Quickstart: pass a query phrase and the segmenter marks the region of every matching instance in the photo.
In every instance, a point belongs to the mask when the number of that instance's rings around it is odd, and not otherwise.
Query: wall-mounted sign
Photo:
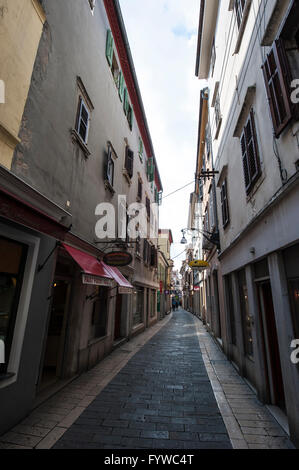
[[[203,260],[195,260],[191,262],[190,261],[189,266],[190,268],[195,269],[202,271],[203,271],[209,268],[209,263]]]
[[[132,263],[133,258],[131,254],[127,252],[115,251],[117,252],[114,252],[108,253],[104,256],[103,261],[106,265],[114,267],[122,267],[127,266]]]
[[[128,287],[118,287],[118,293],[121,294],[129,294],[129,295],[133,294],[133,289]]]
[[[113,280],[108,278],[102,278],[86,274],[83,274],[82,277],[82,283],[86,285],[102,286],[107,287],[112,287],[113,285]]]

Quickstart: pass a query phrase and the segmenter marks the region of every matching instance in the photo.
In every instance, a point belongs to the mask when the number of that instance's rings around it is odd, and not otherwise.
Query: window
[[[150,218],[151,212],[151,205],[150,200],[147,196],[146,198],[146,205],[147,217]]]
[[[234,6],[237,22],[238,28],[239,30],[242,22],[244,10],[246,2],[246,0],[235,0],[235,4]]]
[[[88,109],[82,97],[80,97],[79,102],[78,112],[78,116],[76,130],[77,132],[80,136],[83,142],[86,144],[88,140],[89,127],[90,123],[90,114]]]
[[[132,132],[133,124],[133,109],[131,105],[129,103],[128,108],[128,110],[127,117],[130,129]]]
[[[227,179],[225,179],[222,184],[221,187],[221,204],[222,216],[223,228],[226,228],[229,223],[230,219],[229,214],[228,197],[227,192]]]
[[[215,227],[215,218],[214,197],[214,193],[212,187],[212,185],[209,194],[209,216],[210,230],[212,231]]]
[[[114,80],[115,84],[118,89],[119,86],[119,81],[120,71],[119,66],[117,62],[117,60],[113,51],[113,57],[112,61],[111,70]]]
[[[126,89],[125,87],[124,92],[123,107],[125,115],[127,116],[128,114],[129,107],[128,92],[127,87]]]
[[[114,42],[111,30],[108,30],[107,32],[106,45],[106,57],[110,67],[112,66],[113,56],[113,52]]]
[[[145,264],[149,266],[151,263],[151,245],[149,243],[146,239],[144,239],[144,243],[143,258]]]
[[[139,177],[138,182],[138,192],[137,197],[140,202],[141,202],[143,193],[143,184],[141,179]]]
[[[112,155],[112,150],[110,144],[108,147],[107,162],[105,179],[112,188],[114,184],[114,161]]]
[[[214,110],[215,108],[215,114],[216,132],[215,139],[217,139],[219,134],[222,121],[222,117],[220,105],[220,96],[219,91],[218,91],[216,96]]]
[[[158,253],[156,248],[153,244],[151,247],[150,263],[150,267],[151,266],[156,268],[158,264]]]
[[[253,109],[251,109],[249,117],[247,122],[243,130],[241,137],[241,145],[243,166],[245,185],[247,193],[248,195],[260,175],[260,163],[258,149],[255,126],[254,115]]]
[[[132,305],[133,311],[133,326],[135,326],[139,325],[143,323],[144,297],[144,290],[145,289],[136,287],[134,292],[132,296],[132,300],[133,306]]]
[[[143,161],[143,154],[144,150],[143,146],[143,142],[140,136],[139,139],[139,152],[138,150],[139,157],[141,161],[142,163]]]
[[[27,255],[27,246],[2,237],[0,239],[0,340],[4,342],[5,352],[5,363],[0,365],[0,373],[6,374],[9,362],[16,321],[18,306],[23,280],[25,266]]]
[[[211,65],[210,74],[212,78],[214,74],[215,65],[216,61],[216,53],[215,40],[215,36],[213,40],[213,41],[211,57]]]
[[[278,138],[292,118],[292,112],[290,100],[290,89],[289,85],[291,81],[288,62],[285,51],[283,41],[281,39],[276,40],[271,51],[267,56],[267,58],[263,66],[264,77],[273,124],[275,135]]]
[[[150,183],[154,181],[154,172],[155,174],[154,163],[153,158],[149,158],[147,162],[147,176],[148,180]]]
[[[133,175],[134,163],[134,152],[130,150],[130,149],[127,145],[126,149],[125,166],[125,168],[126,170],[130,179],[132,179]]]
[[[96,0],[88,0],[89,2],[90,8],[93,13],[95,8],[96,2]]]
[[[119,75],[119,83],[118,81],[119,89],[119,96],[122,103],[124,99],[125,83],[123,74],[120,70]]]
[[[97,287],[97,292],[98,296],[96,301],[94,302],[93,307],[91,322],[91,339],[95,339],[100,338],[106,336],[107,326],[107,307],[108,289],[104,287]]]

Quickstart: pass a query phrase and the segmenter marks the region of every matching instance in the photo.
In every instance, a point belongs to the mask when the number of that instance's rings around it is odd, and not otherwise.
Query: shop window
[[[133,312],[133,326],[135,326],[139,325],[143,323],[143,315],[144,295],[144,289],[142,288],[135,288],[135,290],[132,296],[132,300],[133,306],[132,304]]]
[[[5,352],[4,363],[0,365],[0,373],[4,374],[8,372],[8,366],[10,357],[19,301],[23,280],[25,266],[27,255],[27,246],[17,242],[0,237],[0,338],[2,345],[4,342],[4,348]]]
[[[156,300],[155,290],[150,290],[149,294],[150,298],[150,317],[153,318],[154,318],[156,314],[156,310],[155,306],[156,304],[155,300]]]
[[[107,309],[108,303],[108,289],[104,287],[97,287],[97,298],[93,305],[92,317],[91,320],[91,339],[95,339],[100,338],[106,336],[107,332],[107,319],[108,313]]]
[[[253,354],[254,356],[253,347],[252,324],[249,312],[248,290],[246,281],[246,277],[245,270],[243,270],[238,273],[238,281],[239,289],[240,303],[242,323],[244,343],[245,352],[246,356],[253,360]]]

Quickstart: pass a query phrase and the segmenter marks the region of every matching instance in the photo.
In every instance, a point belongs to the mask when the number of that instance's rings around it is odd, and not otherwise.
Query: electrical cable
[[[195,180],[195,178],[193,181],[178,189],[171,193],[167,195],[162,197],[162,201],[163,200],[180,191],[193,184],[194,184]]]

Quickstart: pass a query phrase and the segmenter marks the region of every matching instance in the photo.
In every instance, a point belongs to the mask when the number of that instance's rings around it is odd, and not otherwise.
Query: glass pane
[[[22,281],[25,258],[27,248],[23,245],[0,237],[0,338],[5,344],[5,354],[6,366],[9,360],[10,346],[11,346],[15,322],[19,297]]]

